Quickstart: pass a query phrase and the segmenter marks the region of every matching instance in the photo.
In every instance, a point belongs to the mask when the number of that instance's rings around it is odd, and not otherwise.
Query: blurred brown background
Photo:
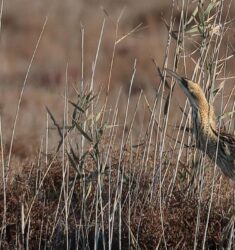
[[[20,92],[34,49],[47,16],[48,20],[33,63],[29,75],[21,106],[19,118],[17,125],[15,145],[15,153],[25,158],[29,152],[39,147],[42,136],[45,132],[46,124],[46,117],[45,106],[48,106],[60,119],[63,112],[63,96],[66,74],[66,67],[68,63],[68,82],[70,86],[76,86],[80,84],[81,78],[81,26],[84,27],[84,83],[89,83],[92,73],[92,64],[94,60],[103,21],[105,17],[106,19],[95,76],[95,88],[98,89],[107,87],[112,54],[115,38],[116,23],[122,11],[118,32],[118,37],[122,37],[141,23],[142,28],[121,41],[117,47],[111,81],[111,99],[115,102],[118,91],[122,88],[122,104],[125,104],[135,59],[137,60],[137,70],[134,82],[133,96],[137,98],[141,89],[152,103],[160,80],[155,66],[152,61],[153,57],[161,68],[163,63],[168,32],[162,17],[169,21],[172,8],[171,0],[159,1],[154,0],[142,1],[131,0],[125,1],[103,0],[104,1],[86,0],[81,1],[73,0],[45,0],[41,1],[23,0],[12,0],[4,1],[3,8],[2,24],[0,36],[0,109],[5,143],[9,144],[15,114]],[[180,18],[180,1],[176,1],[174,13],[176,28]],[[173,102],[178,103],[183,95],[178,91]],[[234,31],[231,31],[229,36],[230,42],[234,40]],[[233,1],[231,9],[231,16],[235,11],[235,5]],[[229,68],[231,73],[234,68],[233,58]],[[192,9],[198,1],[190,2]],[[173,113],[177,116],[177,105]],[[139,114],[140,120],[145,118]]]

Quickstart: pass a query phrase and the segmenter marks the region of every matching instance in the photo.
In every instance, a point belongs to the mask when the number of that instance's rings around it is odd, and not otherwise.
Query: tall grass
[[[4,156],[2,154],[2,182],[1,209],[2,221],[0,245],[2,249],[146,249],[213,249],[225,247],[234,248],[234,221],[229,219],[234,215],[234,195],[232,187],[217,169],[215,163],[208,160],[204,152],[200,152],[194,147],[195,142],[190,130],[191,120],[189,103],[186,101],[182,107],[173,105],[173,100],[177,99],[174,80],[166,76],[165,68],[170,68],[200,83],[211,103],[219,107],[218,126],[225,126],[230,132],[234,130],[234,87],[228,93],[227,86],[232,80],[227,77],[227,64],[231,58],[231,51],[227,38],[227,34],[231,28],[231,21],[229,17],[229,5],[225,7],[223,1],[201,1],[195,5],[183,0],[179,7],[176,2],[172,1],[172,11],[169,20],[163,20],[168,30],[168,35],[165,47],[160,49],[165,51],[165,57],[161,65],[156,63],[156,71],[160,75],[154,101],[150,100],[143,90],[139,90],[137,98],[134,98],[135,77],[138,70],[138,60],[134,60],[127,94],[122,88],[115,96],[115,100],[110,101],[110,92],[117,48],[127,38],[139,30],[140,26],[119,37],[118,28],[121,17],[116,21],[115,40],[109,70],[107,70],[108,90],[96,90],[96,66],[103,61],[99,57],[105,25],[110,20],[107,16],[103,21],[91,71],[90,81],[85,82],[83,66],[81,78],[71,92],[67,76],[69,63],[65,71],[64,106],[63,122],[59,122],[51,109],[47,108],[46,129],[39,153],[37,163],[33,163],[31,170],[18,177],[11,184],[7,179]],[[10,164],[11,155],[20,104],[28,74],[27,71],[17,110],[8,163]],[[51,133],[58,133],[58,145],[54,146],[54,152],[48,152]],[[85,28],[81,27],[81,65],[84,65]],[[1,147],[3,152],[2,131],[0,122]],[[137,125],[140,132],[136,133]],[[179,20],[174,17],[178,14]]]

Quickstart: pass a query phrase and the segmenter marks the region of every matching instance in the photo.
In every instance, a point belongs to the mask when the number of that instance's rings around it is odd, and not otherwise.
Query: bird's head
[[[176,73],[168,69],[167,68],[167,72],[175,78],[178,82],[181,88],[184,92],[188,98],[193,108],[199,108],[199,106],[204,104],[207,103],[206,98],[199,84],[195,83],[192,81],[180,76]]]
[[[199,84],[195,83],[192,81],[180,76],[176,73],[172,71],[167,69],[167,72],[177,80],[181,88],[184,92],[188,98],[192,107],[192,110],[200,113],[201,126],[205,128],[206,128],[206,134],[208,134],[208,129],[213,128],[215,131],[216,127],[216,118],[213,107],[209,104],[202,89]]]

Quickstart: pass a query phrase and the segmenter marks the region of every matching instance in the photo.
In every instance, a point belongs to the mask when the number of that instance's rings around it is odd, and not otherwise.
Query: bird
[[[204,93],[202,89],[199,84],[179,75],[175,72],[169,69],[165,69],[167,73],[176,79],[180,87],[188,99],[191,106],[192,116],[192,131],[194,135],[196,143],[196,147],[203,152],[205,152],[211,160],[213,160],[216,164],[222,171],[224,175],[228,177],[235,182],[235,136],[227,133],[217,128],[217,120],[213,106],[208,102]]]

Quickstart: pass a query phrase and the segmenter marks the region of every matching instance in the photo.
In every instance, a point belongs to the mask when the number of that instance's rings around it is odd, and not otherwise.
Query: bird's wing
[[[233,158],[233,162],[235,166],[235,137],[233,135],[225,133],[226,132],[223,132],[219,134],[220,142],[222,142],[221,145],[222,145],[224,149],[227,153],[229,155]]]
[[[222,149],[226,154],[231,156],[234,160],[234,165],[235,163],[235,136],[229,134],[222,130],[219,132],[211,127],[211,128],[213,132],[216,136],[217,137],[219,137],[220,143],[220,147],[221,145]]]
[[[219,133],[219,137],[222,141],[226,142],[229,146],[234,148],[235,151],[235,136],[232,135],[224,132],[222,131],[223,132]]]
[[[217,130],[215,130],[211,125],[211,128],[212,132],[217,136],[215,137],[219,137],[220,140],[227,144],[231,147],[234,147],[235,149],[235,136],[231,134],[226,133],[224,130],[220,129],[219,133]]]

